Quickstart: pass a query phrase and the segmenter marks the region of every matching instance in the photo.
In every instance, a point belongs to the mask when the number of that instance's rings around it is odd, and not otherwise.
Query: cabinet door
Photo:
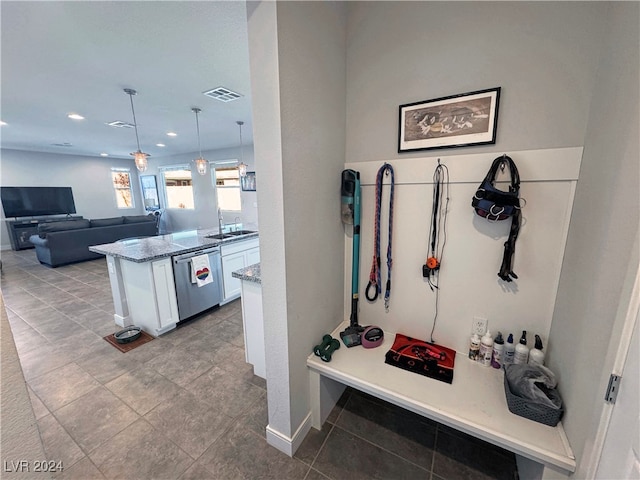
[[[223,282],[224,290],[224,301],[225,301],[231,298],[240,296],[241,290],[241,280],[236,278],[232,277],[232,273],[245,267],[245,252],[238,252],[238,253],[227,255],[222,257]]]
[[[255,247],[246,251],[246,266],[249,266],[260,262],[260,251],[259,247]]]

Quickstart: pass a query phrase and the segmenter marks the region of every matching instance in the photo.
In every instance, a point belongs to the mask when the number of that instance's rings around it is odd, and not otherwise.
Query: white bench
[[[460,353],[456,355],[453,383],[449,384],[407,371],[384,363],[386,352],[390,349],[396,334],[385,332],[385,340],[381,346],[371,349],[360,347],[345,348],[344,344],[334,353],[331,362],[324,362],[312,352],[307,361],[310,377],[312,415],[312,426],[319,430],[345,388],[349,386],[511,451],[517,455],[541,464],[540,471],[547,467],[551,467],[553,477],[565,476],[576,470],[576,462],[561,422],[553,428],[513,414],[507,408],[503,382],[503,372],[494,368],[481,366]],[[331,335],[340,339],[339,334],[349,323],[344,321]]]

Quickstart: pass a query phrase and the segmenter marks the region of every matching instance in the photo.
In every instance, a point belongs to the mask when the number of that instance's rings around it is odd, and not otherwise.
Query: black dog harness
[[[509,236],[505,243],[502,264],[498,275],[503,281],[510,282],[519,277],[512,271],[513,257],[515,250],[515,245],[521,225],[521,207],[519,195],[520,177],[516,166],[512,159],[506,155],[496,158],[483,181],[478,188],[472,200],[472,206],[478,215],[485,218],[489,221],[500,221],[511,217],[512,221]],[[501,191],[495,187],[496,178],[499,168],[502,172],[507,165],[509,169],[511,180],[508,191]]]

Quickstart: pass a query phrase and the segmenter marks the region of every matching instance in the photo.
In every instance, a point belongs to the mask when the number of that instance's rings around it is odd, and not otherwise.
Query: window
[[[161,168],[163,180],[165,188],[166,200],[166,204],[167,208],[187,209],[194,209],[194,200],[191,170],[186,166],[169,167]]]
[[[116,198],[116,202],[117,208],[134,208],[134,202],[131,187],[131,177],[128,169],[120,169],[112,168],[111,175]]]
[[[218,206],[222,211],[241,211],[240,180],[239,173],[237,165],[233,161],[233,165],[226,163],[218,163],[213,170]]]

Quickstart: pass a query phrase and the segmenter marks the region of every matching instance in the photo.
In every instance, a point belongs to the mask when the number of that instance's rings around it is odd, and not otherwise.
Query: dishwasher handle
[[[202,255],[220,254],[220,250],[217,246],[216,248],[198,251],[173,257],[173,264],[179,264],[189,262],[194,257]]]

